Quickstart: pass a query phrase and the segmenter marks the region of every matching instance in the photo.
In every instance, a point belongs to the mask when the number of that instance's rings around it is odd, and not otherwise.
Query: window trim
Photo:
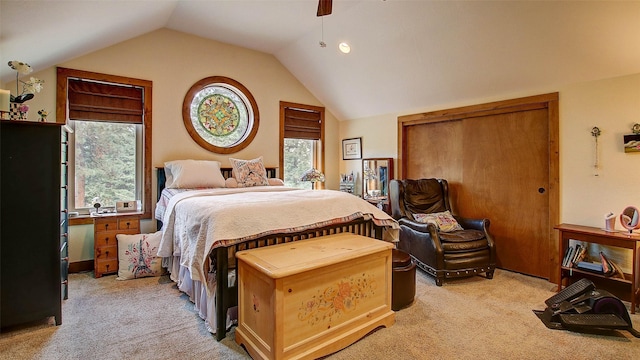
[[[314,149],[314,164],[321,172],[325,173],[325,109],[324,107],[288,102],[280,101],[280,120],[279,143],[279,167],[282,171],[279,171],[279,177],[284,181],[284,138],[285,131],[284,127],[285,123],[285,108],[299,109],[317,112],[320,112],[321,129],[320,134],[319,145],[320,149]],[[318,188],[323,189],[325,188],[324,182],[319,184]]]
[[[104,74],[80,70],[58,67],[57,72],[56,115],[57,122],[68,123],[68,78],[75,78],[142,87],[144,89],[143,100],[144,111],[143,112],[143,130],[144,134],[143,143],[143,190],[142,201],[143,211],[142,218],[151,220],[152,178],[151,153],[152,145],[152,81],[114,75]],[[69,218],[69,224],[71,225],[92,223],[92,219],[88,216],[81,216],[77,218]]]

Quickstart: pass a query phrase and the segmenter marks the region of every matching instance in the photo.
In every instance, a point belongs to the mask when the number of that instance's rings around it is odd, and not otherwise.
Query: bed
[[[214,188],[199,186],[166,187],[167,183],[175,183],[170,170],[157,168],[158,201],[155,213],[158,229],[162,231],[162,241],[158,253],[171,274],[171,279],[178,284],[178,288],[189,296],[200,316],[204,319],[208,330],[216,335],[218,341],[224,338],[228,329],[233,325],[234,309],[237,304],[237,290],[235,278],[235,253],[243,250],[334,234],[348,232],[388,241],[398,241],[398,227],[396,221],[374,206],[351,194],[330,190],[303,190],[284,187],[276,176],[277,168],[264,168],[265,184],[247,187],[233,187],[238,175],[237,168],[217,168],[213,167],[210,171],[220,173]],[[334,217],[333,210],[340,212]]]

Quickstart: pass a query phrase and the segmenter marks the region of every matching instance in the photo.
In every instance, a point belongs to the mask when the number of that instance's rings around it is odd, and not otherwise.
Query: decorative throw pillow
[[[159,276],[163,274],[162,263],[162,258],[156,256],[162,235],[161,231],[150,234],[139,234],[133,235],[117,234],[116,236],[118,243],[118,261],[119,267],[117,280],[126,280],[144,277]]]
[[[230,177],[225,180],[225,184],[226,188],[236,188],[238,187],[238,183],[236,179],[232,177]]]
[[[263,164],[263,158],[262,156],[258,158],[250,160],[244,160],[229,158],[232,166],[234,176],[238,183],[238,187],[269,186],[266,170]]]
[[[419,222],[424,223],[431,223],[437,226],[440,231],[445,232],[450,232],[463,229],[449,211],[444,212],[427,214],[413,214],[414,219]]]
[[[236,179],[232,177],[226,179],[225,184],[226,188],[236,188],[238,187],[238,183]],[[268,178],[268,185],[271,186],[284,186],[284,181],[278,178]]]
[[[216,161],[200,160],[178,160],[165,163],[165,173],[166,175],[165,188],[216,188],[225,187],[225,181],[220,169],[220,162]]]
[[[284,182],[282,179],[276,178],[269,178],[268,181],[269,186],[284,186]]]

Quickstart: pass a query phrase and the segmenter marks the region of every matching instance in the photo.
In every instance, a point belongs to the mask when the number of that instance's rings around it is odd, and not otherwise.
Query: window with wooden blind
[[[315,168],[324,173],[324,107],[300,104],[280,101],[280,175],[287,186],[302,188],[311,188],[315,185],[300,180],[302,175],[311,168]],[[320,183],[316,187],[322,188],[324,184]]]
[[[117,201],[138,201],[147,218],[151,217],[151,101],[152,81],[89,72],[71,69],[58,68],[57,119],[64,119],[73,131],[69,138],[69,210],[87,216],[94,208],[94,204],[99,203],[103,209],[110,211]]]
[[[98,82],[79,78],[68,78],[68,107],[69,105],[68,120],[122,122],[142,124],[144,112],[144,89],[140,86]]]

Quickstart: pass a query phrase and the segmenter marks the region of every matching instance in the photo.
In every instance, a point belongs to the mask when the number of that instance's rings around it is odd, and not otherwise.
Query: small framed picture
[[[624,145],[624,152],[627,153],[640,152],[640,134],[634,134],[632,135],[623,135]]]
[[[356,138],[342,139],[342,146],[343,160],[360,159],[362,158],[362,148],[361,137]]]

